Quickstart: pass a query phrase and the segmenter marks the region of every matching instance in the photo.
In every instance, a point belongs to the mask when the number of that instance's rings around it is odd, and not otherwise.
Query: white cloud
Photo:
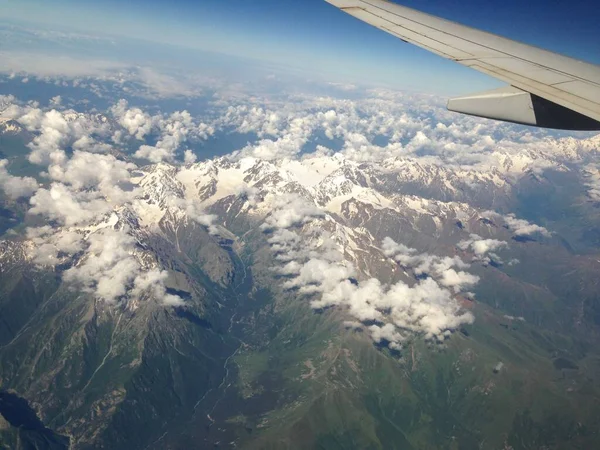
[[[41,53],[13,52],[0,52],[0,72],[7,73],[26,73],[40,78],[61,76],[74,77],[90,76],[101,77],[114,73],[125,68],[125,65],[112,61],[95,60],[52,55]]]
[[[44,216],[52,220],[58,221],[61,225],[72,226],[90,224],[111,212],[116,208],[131,203],[140,192],[130,182],[130,173],[137,166],[117,159],[111,155],[105,155],[76,151],[70,159],[52,164],[48,167],[48,176],[55,181],[46,188],[40,188],[30,200],[31,208],[30,213]]]
[[[310,174],[317,182],[304,184],[310,194],[329,169],[319,166],[319,159],[333,155],[334,146],[342,146],[341,155],[334,158],[338,167],[348,162],[343,170],[358,167],[375,189],[384,177],[401,186],[440,189],[444,198],[453,199],[469,188],[503,189],[506,194],[521,175],[551,168],[560,169],[564,161],[579,161],[589,149],[589,143],[551,138],[540,131],[524,136],[508,126],[466,117],[458,119],[439,109],[435,99],[377,90],[354,100],[320,96],[299,95],[260,98],[236,93],[235,100],[217,94],[213,105],[221,117],[196,119],[186,112],[151,115],[120,100],[110,111],[117,125],[67,111],[45,111],[34,105],[19,106],[8,100],[1,116],[15,118],[35,135],[30,160],[47,166],[51,185],[39,190],[31,199],[32,211],[69,227],[90,226],[137,196],[128,184],[133,165],[104,154],[112,148],[105,142],[110,135],[117,144],[139,140],[136,155],[154,162],[171,161],[182,157],[187,165],[196,160],[186,144],[193,139],[206,139],[218,131],[256,134],[259,138],[230,158],[234,163],[249,155],[269,162],[277,170],[285,159],[308,166],[310,158],[318,159],[310,169],[294,172]],[[356,321],[377,322],[370,331],[375,340],[386,340],[396,349],[410,333],[422,334],[429,338],[443,339],[447,332],[473,320],[472,314],[461,310],[457,295],[480,280],[466,270],[470,267],[460,257],[430,255],[386,239],[383,244],[384,252],[422,280],[385,285],[362,272],[344,256],[320,226],[332,220],[312,201],[278,191],[262,229],[270,232],[268,239],[278,264],[277,272],[286,277],[283,285],[309,297],[313,308],[341,307]],[[109,301],[149,289],[169,303],[163,284],[167,274],[159,269],[143,272],[134,256],[133,241],[96,233],[96,239],[114,243],[119,238],[126,252],[103,254],[99,246],[85,240],[81,251],[77,233],[40,241],[39,261],[54,261],[84,251],[81,267],[88,271],[74,272],[73,279]],[[217,233],[215,217],[205,213],[200,202],[175,196],[167,198],[166,205]],[[477,260],[498,256],[493,253],[505,247],[506,242],[474,236],[458,244],[459,248],[471,251]],[[547,229],[512,216],[499,216],[516,237],[536,233],[549,236]],[[251,206],[264,206],[260,189],[238,180],[229,192],[247,196]],[[120,263],[121,290],[112,293],[104,281]],[[318,134],[321,145],[313,155],[302,155],[301,149]],[[75,151],[71,158],[65,151],[70,145]],[[157,138],[153,146],[143,140]],[[101,267],[98,258],[107,260]],[[155,82],[165,85],[163,78]]]
[[[29,161],[39,165],[60,164],[65,162],[67,158],[66,151],[70,146],[75,150],[88,151],[100,153],[106,153],[111,150],[111,146],[103,142],[99,142],[97,138],[101,140],[110,136],[110,125],[105,117],[77,113],[71,110],[63,111],[51,110],[45,111],[34,105],[20,106],[14,102],[2,112],[3,116],[14,120],[21,124],[26,129],[34,134],[34,138],[28,146],[32,150],[28,156]]]
[[[503,220],[507,228],[513,232],[514,236],[520,237],[539,234],[545,237],[551,237],[552,233],[545,228],[522,219],[517,218],[516,215],[511,213],[504,216],[493,211],[488,211],[482,214],[482,217],[487,218],[492,220],[497,219]]]
[[[126,100],[122,99],[109,110],[118,121],[121,126],[132,136],[139,140],[143,140],[152,130],[155,125],[155,120],[149,115],[138,108],[129,108],[129,104]]]
[[[63,278],[67,282],[76,283],[84,290],[110,303],[114,303],[126,294],[129,286],[133,283],[139,271],[139,265],[132,253],[135,241],[130,235],[123,231],[104,229],[89,236],[87,240],[86,256],[79,264],[64,272]]]
[[[389,342],[389,347],[394,350],[398,350],[401,349],[401,342],[403,342],[405,338],[402,334],[398,333],[397,329],[392,323],[388,323],[382,326],[376,325],[371,325],[369,328],[372,338],[375,343],[380,343],[384,340]]]
[[[184,164],[188,165],[189,164],[193,164],[197,161],[197,157],[193,152],[193,151],[188,149],[184,151]]]
[[[513,213],[503,217],[507,225],[513,232],[517,236],[524,236],[533,234],[538,233],[546,237],[550,237],[551,233],[545,228],[522,219],[518,219]]]
[[[185,216],[191,219],[200,225],[206,227],[211,235],[219,235],[219,230],[215,223],[218,216],[211,214],[206,214],[199,201],[194,199],[173,197],[169,197],[167,200],[167,207],[177,209],[183,212]]]
[[[357,322],[375,322],[368,329],[375,343],[385,342],[392,349],[400,349],[403,341],[413,333],[424,335],[428,339],[443,340],[450,331],[473,321],[473,316],[468,312],[462,311],[460,305],[454,298],[454,293],[466,286],[477,283],[478,278],[465,272],[453,269],[468,267],[458,258],[444,258],[427,255],[416,255],[416,251],[387,239],[384,243],[385,251],[390,255],[405,255],[418,273],[430,272],[436,279],[429,277],[412,286],[401,281],[388,287],[373,277],[357,282],[358,272],[351,262],[346,261],[335,243],[318,223],[328,220],[309,202],[297,197],[292,200],[285,199],[277,203],[271,215],[267,217],[263,229],[271,231],[271,235],[268,240],[276,259],[285,263],[274,270],[289,278],[282,283],[285,289],[297,289],[299,294],[311,297],[311,307],[315,309],[342,307],[356,320],[348,322],[350,328],[358,328]]]
[[[89,235],[85,241],[77,241],[77,250],[83,249],[84,254],[75,265],[63,273],[64,281],[78,286],[81,290],[109,303],[135,298],[139,298],[147,292],[154,298],[162,302],[166,305],[183,305],[183,300],[176,296],[167,293],[164,283],[168,276],[168,272],[153,268],[144,268],[137,256],[136,240],[129,234],[127,229],[117,230],[110,228],[104,228]],[[65,237],[50,236],[50,242],[60,242]],[[44,262],[39,258],[47,255],[38,255],[38,262]]]
[[[7,170],[8,162],[7,160],[0,160],[0,188],[9,198],[14,199],[31,196],[38,188],[38,183],[33,177],[18,177],[10,175]]]
[[[585,181],[585,185],[588,189],[587,193],[591,200],[596,202],[600,201],[600,170],[598,164],[587,164],[583,169],[583,173]]]
[[[70,226],[90,223],[100,216],[112,211],[111,205],[97,192],[75,192],[62,183],[52,183],[48,189],[44,188],[40,188],[30,200],[32,207],[29,212],[33,214],[42,215],[52,220],[56,220],[62,225]]]
[[[55,266],[65,262],[74,255],[83,250],[84,246],[84,238],[83,233],[67,230],[54,230],[50,225],[38,228],[27,228],[27,235],[30,240],[35,246],[33,250],[33,258],[36,263],[43,266]]]
[[[138,108],[130,108],[127,100],[121,100],[110,109],[112,114],[129,135],[134,137],[138,140],[143,140],[151,134],[158,134],[159,136],[155,145],[142,144],[135,153],[135,157],[146,159],[154,163],[165,161],[173,162],[176,156],[176,152],[190,139],[205,140],[214,133],[214,129],[211,125],[196,122],[188,111],[177,111],[168,116],[159,115],[151,116]],[[184,154],[188,164],[193,154],[188,149]],[[119,134],[115,140],[119,140]]]
[[[276,199],[273,205],[273,209],[271,214],[266,220],[263,229],[284,229],[305,224],[317,217],[322,217],[326,214],[315,205],[306,201],[300,197],[293,195],[287,195]]]
[[[75,151],[72,157],[63,164],[56,164],[49,166],[48,172],[51,179],[71,186],[71,188],[77,191],[96,189],[109,199],[111,204],[122,204],[133,199],[132,186],[128,185],[130,178],[130,172],[138,167],[134,164],[119,160],[111,155],[96,154],[87,152]]]
[[[472,251],[474,255],[472,260],[487,263],[493,262],[501,264],[503,261],[495,252],[499,250],[508,248],[508,242],[494,239],[485,239],[475,234],[471,234],[470,238],[462,241],[457,244],[458,248],[465,251],[468,250]]]
[[[466,269],[470,266],[465,263],[458,256],[450,257],[442,257],[435,255],[431,255],[427,253],[419,254],[416,250],[395,242],[388,237],[383,240],[382,246],[384,253],[398,262],[407,269],[412,270],[416,276],[421,276],[425,275],[435,279],[443,286],[451,288],[457,293],[463,290],[463,288],[477,284],[480,278],[459,269]]]
[[[183,300],[178,296],[167,293],[164,283],[168,276],[168,272],[156,269],[152,269],[137,276],[134,281],[134,286],[130,293],[130,296],[139,297],[145,292],[151,290],[155,298],[160,299],[165,305],[172,306],[180,306],[184,304]]]
[[[153,163],[158,163],[164,161],[173,161],[175,154],[175,148],[168,144],[171,148],[163,147],[166,143],[163,141],[159,141],[156,146],[142,145],[136,152],[134,156],[137,158],[146,159]]]

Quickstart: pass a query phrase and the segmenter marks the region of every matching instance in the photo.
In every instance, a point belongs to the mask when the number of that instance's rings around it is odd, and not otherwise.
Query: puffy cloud
[[[600,201],[600,170],[598,164],[588,164],[583,168],[583,172],[585,181],[585,185],[588,189],[587,193],[591,200],[596,202]]]
[[[84,191],[79,192],[75,192],[65,185],[60,183],[52,183],[49,189],[43,188],[39,189],[31,199],[30,203],[33,207],[28,211],[33,214],[42,215],[63,225],[70,226],[90,223],[100,216],[112,211],[112,207],[99,192],[95,191],[88,192]]]
[[[364,327],[363,326],[362,322],[358,321],[344,321],[343,324],[345,328],[356,330],[360,330]]]
[[[374,342],[387,344],[391,349],[400,349],[404,340],[414,333],[423,335],[428,339],[443,340],[452,330],[475,320],[471,314],[462,310],[453,293],[478,281],[478,277],[454,269],[468,267],[458,258],[443,258],[425,254],[420,255],[414,250],[388,239],[383,244],[386,254],[396,256],[413,266],[415,273],[431,275],[412,286],[402,282],[389,286],[374,278],[357,281],[359,274],[354,265],[345,259],[333,240],[317,225],[318,221],[327,220],[312,204],[299,198],[285,199],[277,203],[273,212],[267,218],[263,228],[271,233],[268,240],[276,259],[285,263],[273,270],[287,277],[283,284],[284,288],[297,290],[300,295],[311,297],[310,306],[315,309],[342,307],[356,320],[347,322],[345,327],[358,328],[362,322],[370,324],[368,329]],[[299,227],[308,228],[301,236]]]
[[[54,266],[70,262],[72,267],[63,273],[63,279],[98,298],[111,303],[121,300],[139,298],[147,293],[167,305],[181,305],[183,300],[168,293],[164,283],[169,273],[156,267],[149,267],[145,256],[127,227],[120,229],[112,228],[123,218],[114,212],[141,200],[137,200],[141,188],[130,183],[131,171],[137,168],[134,164],[119,160],[112,156],[76,151],[69,160],[49,165],[48,177],[55,181],[46,188],[40,188],[30,200],[30,213],[44,216],[63,226],[55,228],[48,226],[27,230],[28,237],[34,245],[33,258],[37,264]],[[212,229],[214,217],[203,214],[193,201],[179,200],[168,206],[184,211],[190,218]]]
[[[239,153],[240,157],[245,157],[250,156],[267,161],[283,159],[293,157],[299,154],[309,138],[306,137],[296,136],[290,134],[282,137],[276,140],[267,139],[259,141],[257,144],[253,144],[246,147]]]
[[[7,170],[8,162],[7,160],[0,160],[0,188],[9,198],[14,199],[31,196],[38,188],[38,183],[34,178],[28,177],[18,177],[10,175]]]
[[[78,263],[63,273],[63,280],[77,286],[85,292],[89,293],[102,300],[112,303],[129,298],[138,298],[147,292],[160,301],[167,305],[178,305],[183,304],[183,300],[176,296],[167,293],[164,282],[168,276],[168,272],[153,268],[144,268],[136,255],[139,251],[136,240],[129,234],[127,229],[117,230],[110,228],[104,228],[89,235],[82,246],[82,241],[78,241],[78,250],[83,249],[83,256],[79,259]],[[52,236],[49,242],[56,242],[60,237]]]
[[[326,214],[314,204],[308,202],[296,195],[286,195],[275,200],[272,212],[263,225],[263,229],[286,229],[294,226],[298,226],[309,222],[318,217],[322,217]]]
[[[378,344],[385,340],[385,341],[389,342],[389,348],[396,350],[400,350],[401,348],[400,343],[405,339],[403,335],[398,332],[396,327],[392,323],[388,323],[382,326],[377,325],[373,325],[369,327],[373,341]]]
[[[84,290],[110,303],[116,301],[127,293],[128,288],[133,282],[139,271],[139,265],[132,253],[135,242],[132,236],[122,231],[105,229],[88,236],[87,243],[86,256],[81,262],[64,273],[63,278],[66,282],[76,283]]]
[[[325,292],[329,292],[336,287],[339,283],[343,282],[351,277],[355,276],[354,268],[339,264],[333,264],[329,260],[315,258],[311,259],[301,266],[300,266],[295,278],[284,283],[284,287],[288,288],[300,288],[300,292],[304,293]],[[288,264],[288,272],[290,268]]]
[[[483,176],[508,186],[519,177],[549,169],[564,170],[567,162],[580,163],[595,147],[590,139],[575,139],[542,129],[527,131],[518,126],[447,113],[438,98],[379,89],[358,92],[349,99],[306,94],[297,94],[273,101],[267,96],[246,96],[236,105],[227,104],[223,115],[215,123],[215,127],[227,130],[231,127],[241,133],[255,133],[261,140],[246,147],[241,153],[267,159],[297,158],[304,146],[316,137],[320,139],[323,134],[330,140],[343,140],[342,153],[350,160],[360,162],[389,163],[396,158],[425,166],[431,170],[449,168],[471,173],[471,177]],[[338,147],[339,142],[325,142],[321,145]],[[464,177],[460,177],[459,182],[466,184]]]
[[[487,218],[492,220],[499,219],[504,221],[506,227],[513,232],[514,236],[519,237],[527,236],[535,234],[539,234],[545,237],[551,237],[552,233],[543,227],[529,222],[523,219],[519,219],[515,215],[511,213],[504,216],[493,211],[488,211],[482,214],[482,217]]]
[[[525,220],[516,218],[515,214],[508,214],[510,215],[504,216],[504,220],[511,231],[517,236],[525,236],[534,234],[538,233],[546,237],[550,237],[551,233],[547,229],[543,227],[529,222]]]
[[[159,141],[156,146],[142,145],[136,152],[134,156],[138,158],[146,159],[151,162],[158,163],[164,161],[173,161],[174,157],[175,149],[169,144],[168,144],[170,148],[166,147],[164,141]]]
[[[209,231],[210,234],[217,235],[219,234],[219,230],[215,223],[217,216],[212,214],[205,213],[198,200],[186,198],[180,198],[172,196],[167,199],[167,206],[170,208],[182,211],[186,216],[200,225],[206,227]]]
[[[67,230],[56,230],[49,226],[37,228],[27,228],[27,236],[31,242],[36,246],[33,249],[33,258],[36,263],[43,266],[54,266],[66,262],[71,257],[84,249],[84,238],[83,233]]]
[[[507,242],[494,239],[484,239],[476,234],[471,234],[470,239],[461,241],[457,245],[457,247],[462,250],[471,250],[474,254],[473,260],[488,263],[494,262],[500,264],[504,261],[495,253],[498,250],[509,248]]]
[[[62,164],[56,164],[49,166],[48,171],[49,175],[52,179],[71,186],[76,191],[88,190],[92,188],[97,190],[105,196],[111,204],[121,204],[131,200],[134,194],[133,187],[129,182],[131,171],[138,167],[134,164],[119,160],[113,156],[76,151],[70,159]]]
[[[176,112],[167,118],[159,117],[155,119],[157,128],[160,134],[158,141],[155,146],[142,145],[135,154],[136,157],[147,159],[152,162],[157,163],[163,161],[174,161],[177,150],[191,137],[198,139],[207,139],[214,131],[211,127],[201,124],[197,126],[193,121],[191,115],[186,111],[181,112]]]
[[[159,115],[151,116],[138,108],[130,108],[127,100],[121,100],[110,109],[113,116],[129,135],[139,140],[144,140],[147,136],[156,134],[159,136],[155,145],[142,144],[135,153],[135,157],[146,159],[154,163],[165,161],[174,161],[177,152],[183,144],[191,138],[202,140],[208,139],[215,131],[214,127],[208,124],[195,122],[188,111],[177,111],[168,116]],[[193,153],[189,151],[184,152],[186,164],[192,162]],[[114,137],[119,142],[121,134],[117,133]]]
[[[459,269],[466,269],[470,266],[465,263],[458,256],[450,257],[442,257],[425,253],[419,255],[416,250],[395,242],[388,237],[383,240],[382,246],[384,253],[398,262],[407,269],[411,269],[416,276],[428,276],[434,278],[443,286],[451,288],[458,293],[464,288],[478,283],[479,277],[468,273]]]
[[[130,182],[131,171],[137,167],[133,164],[122,161],[110,155],[95,154],[76,151],[71,158],[63,162],[49,165],[48,176],[55,181],[48,188],[40,188],[30,200],[31,208],[29,212],[33,214],[42,215],[63,225],[70,226],[89,224],[98,220],[115,209],[131,203],[139,192]]]
[[[179,296],[168,294],[164,283],[168,276],[168,271],[153,269],[146,272],[143,272],[135,278],[133,288],[130,293],[130,296],[139,297],[145,292],[151,290],[155,298],[160,299],[165,305],[172,306],[180,306],[184,304],[183,300]]]
[[[513,321],[519,321],[524,322],[527,320],[523,317],[517,317],[509,315],[504,315],[503,317],[508,320]]]
[[[69,136],[69,126],[64,118],[63,114],[55,110],[51,110],[43,115],[40,122],[36,124],[37,114],[32,115],[32,111],[19,120],[21,123],[25,123],[28,129],[36,129],[40,128],[41,134],[35,137],[31,145],[32,151],[29,156],[30,163],[39,164],[46,164],[50,162],[59,162],[65,159],[64,149],[67,144]]]
[[[6,108],[1,114],[16,121],[35,135],[29,146],[31,151],[28,157],[29,161],[37,165],[58,164],[64,163],[67,158],[66,151],[70,146],[75,150],[82,150],[101,153],[106,153],[111,150],[111,146],[98,140],[102,140],[110,135],[110,125],[104,116],[77,113],[71,110],[63,111],[52,110],[44,111],[38,107],[30,105],[20,106],[15,103]]]
[[[155,120],[149,115],[138,108],[130,108],[127,100],[121,99],[110,110],[121,126],[132,136],[139,140],[143,140],[152,130],[155,124]]]
[[[184,151],[184,164],[193,164],[197,161],[197,157],[194,153],[193,151],[188,149]]]
[[[238,158],[249,155],[272,161],[273,167],[282,159],[294,159],[298,163],[309,159],[299,155],[317,135],[321,144],[340,149],[343,161],[364,163],[364,173],[370,172],[367,183],[378,183],[382,177],[421,187],[437,183],[449,198],[460,195],[462,186],[476,188],[480,179],[491,189],[508,189],[522,175],[550,167],[559,168],[564,161],[578,161],[589,150],[583,142],[557,139],[537,131],[524,135],[522,129],[467,117],[458,119],[441,110],[435,99],[374,89],[365,96],[356,95],[353,99],[303,95],[281,96],[277,100],[241,95],[234,101],[217,94],[214,105],[221,117],[198,121],[185,111],[167,115],[151,115],[122,101],[111,109],[118,131],[106,126],[89,115],[75,115],[71,112],[44,111],[35,106],[6,106],[2,111],[3,117],[12,117],[37,135],[32,147],[31,159],[49,165],[48,174],[53,184],[39,191],[32,200],[32,210],[67,226],[89,225],[135,196],[127,185],[133,165],[105,157],[100,158],[81,151],[104,153],[111,148],[101,141],[104,136],[114,136],[115,141],[152,138],[152,146],[142,141],[136,156],[155,161],[172,161],[183,153],[184,163],[191,164],[194,159],[190,150],[181,152],[191,139],[206,139],[218,130],[254,134],[260,138],[237,154]],[[283,285],[309,297],[314,308],[343,307],[358,321],[376,322],[373,337],[399,346],[406,333],[422,333],[429,337],[443,338],[448,331],[473,319],[460,309],[455,294],[476,283],[479,279],[465,270],[469,267],[458,257],[443,257],[420,252],[389,240],[384,241],[382,250],[422,280],[411,284],[403,283],[387,286],[360,273],[325,236],[324,232],[312,228],[328,218],[314,203],[295,196],[279,196],[263,226],[278,264],[277,272],[286,277]],[[200,204],[188,199],[174,198],[168,206],[216,232],[214,216],[205,214]],[[76,235],[50,241],[39,260],[57,260],[72,250],[78,252]],[[487,258],[502,247],[501,241],[472,238],[460,244],[478,257]],[[549,233],[545,229],[509,215],[502,219],[517,237],[531,233]],[[240,182],[236,195],[247,195],[250,203],[258,203],[258,190]],[[145,279],[136,275],[123,280],[132,290],[145,285]],[[147,280],[164,280],[165,273],[159,270],[147,275]],[[321,146],[312,156],[319,157],[332,154],[333,150]],[[76,151],[71,159],[63,150],[70,146]],[[93,282],[89,288],[96,291],[101,282]]]

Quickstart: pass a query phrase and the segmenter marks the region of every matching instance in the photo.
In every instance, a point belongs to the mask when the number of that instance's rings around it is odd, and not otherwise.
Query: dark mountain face
[[[46,448],[54,450],[65,450],[69,448],[70,441],[68,437],[59,435],[44,426],[26,400],[8,392],[0,391],[0,442],[7,448],[17,449],[15,450],[34,448]]]

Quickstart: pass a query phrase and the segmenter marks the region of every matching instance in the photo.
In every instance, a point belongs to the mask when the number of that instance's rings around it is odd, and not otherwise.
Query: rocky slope
[[[115,208],[91,224],[53,227],[52,238],[94,243],[95,236],[113,236],[126,247],[124,258],[139,274],[159,273],[161,289],[99,298],[100,286],[76,285],[74,277],[104,254],[84,246],[56,255],[52,264],[40,260],[38,236],[18,232],[0,242],[0,386],[26,399],[47,428],[70,438],[71,448],[182,448],[214,446],[246,448],[501,448],[590,448],[596,443],[598,383],[596,249],[580,255],[568,243],[577,239],[554,232],[570,225],[543,209],[528,220],[506,213],[522,204],[519,192],[527,186],[560,185],[549,176],[539,177],[521,164],[525,178],[514,178],[514,160],[487,174],[424,164],[409,159],[360,164],[337,155],[271,163],[251,157],[217,159],[184,166],[158,164],[131,171],[132,189],[138,189],[135,201]],[[561,198],[585,198],[585,190],[561,192]],[[556,174],[571,173],[568,165],[556,163]],[[427,287],[426,295],[404,305]]]

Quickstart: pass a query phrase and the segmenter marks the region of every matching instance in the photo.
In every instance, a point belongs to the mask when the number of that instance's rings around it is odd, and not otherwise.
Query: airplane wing
[[[449,110],[477,116],[542,127],[575,130],[600,130],[600,66],[594,65],[429,15],[385,0],[325,0],[343,11],[402,40],[416,45],[451,60],[484,73],[508,83],[507,87],[450,100],[448,104]]]

